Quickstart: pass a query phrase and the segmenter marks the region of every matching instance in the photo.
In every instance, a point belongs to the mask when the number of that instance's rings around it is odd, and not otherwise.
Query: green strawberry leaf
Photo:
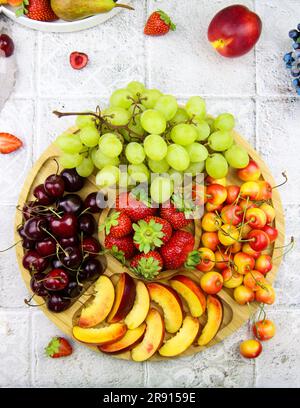
[[[161,10],[157,10],[157,12],[160,16],[161,20],[165,22],[170,28],[173,32],[174,31],[176,30],[176,26],[172,21],[170,17],[163,11]]]

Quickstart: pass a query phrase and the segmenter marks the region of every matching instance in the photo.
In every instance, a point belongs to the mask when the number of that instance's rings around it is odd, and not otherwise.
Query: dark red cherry
[[[97,256],[101,249],[100,245],[97,239],[96,239],[92,237],[84,237],[82,243],[82,248],[83,252],[88,254],[90,257],[94,257]]]
[[[41,241],[39,241],[36,243],[36,247],[35,247],[38,254],[44,257],[47,257],[51,255],[55,255],[56,251],[56,242],[52,237],[48,237]]]
[[[81,267],[81,269],[78,275],[78,277],[79,281],[83,281],[92,279],[98,277],[102,272],[103,274],[103,267],[101,263],[97,259],[93,258],[92,259],[88,259],[84,261]]]
[[[32,277],[30,281],[30,287],[34,294],[44,297],[48,295],[48,292],[46,288],[44,287],[43,282],[45,275],[41,273],[35,273]]]
[[[32,201],[28,201],[30,202],[25,203],[22,209],[23,216],[26,221],[32,217],[36,216],[38,212],[37,206],[37,202]]]
[[[59,243],[62,248],[66,248],[71,246],[75,246],[78,245],[79,241],[78,236],[76,235],[69,238],[61,238],[59,241]]]
[[[63,268],[64,266],[61,260],[57,258],[53,258],[51,261],[51,265],[53,269],[59,268]]]
[[[61,197],[64,193],[65,189],[64,181],[62,177],[61,176],[56,174],[52,174],[46,178],[44,185],[46,193],[52,197],[57,198]]]
[[[82,199],[76,194],[68,194],[58,200],[57,206],[58,210],[62,211],[65,213],[71,213],[78,214],[82,211],[83,205]]]
[[[75,298],[79,296],[80,295],[82,291],[82,287],[75,281],[70,281],[69,283],[63,291],[62,294],[63,296],[71,298]]]
[[[37,272],[43,272],[48,266],[48,261],[47,259],[40,256],[37,252],[33,250],[30,250],[24,255],[23,260],[23,264],[24,268],[30,271]]]
[[[47,236],[47,220],[40,217],[34,217],[27,220],[24,225],[24,233],[27,238],[33,240],[41,240]]]
[[[69,247],[64,249],[64,252],[61,253],[60,258],[63,264],[64,265],[69,268],[74,269],[72,268],[76,268],[81,265],[82,259],[82,252],[80,248],[78,247]]]
[[[0,49],[5,55],[5,57],[9,57],[13,54],[14,50],[14,43],[12,39],[7,35],[5,34],[1,34],[0,37]]]
[[[86,210],[87,208],[89,212],[94,213],[99,213],[102,209],[98,204],[100,205],[101,203],[101,194],[103,199],[103,197],[102,193],[98,192],[92,192],[94,193],[90,193],[86,198],[84,202],[84,207]],[[98,193],[99,195],[98,200],[97,197]]]
[[[69,282],[69,275],[64,269],[58,268],[50,271],[44,278],[43,284],[46,289],[52,291],[60,291],[65,289]]]
[[[43,184],[39,184],[41,185],[36,186],[33,191],[33,195],[37,198],[37,204],[45,206],[53,204],[55,201],[55,197],[53,197],[47,194],[45,190],[45,188]]]
[[[65,214],[60,218],[56,217],[52,217],[50,221],[50,227],[51,231],[56,237],[63,238],[69,238],[74,236],[77,232],[77,219],[76,215],[72,214]]]
[[[77,169],[64,169],[60,174],[65,184],[65,191],[70,192],[75,192],[79,191],[83,188],[85,181],[84,177],[79,176],[76,170]]]
[[[24,238],[22,242],[22,247],[27,250],[34,250],[35,248],[36,242],[31,240],[29,240],[26,238]]]
[[[70,305],[71,302],[70,299],[64,298],[62,295],[53,293],[49,296],[48,297],[46,302],[48,310],[52,312],[58,313],[63,311],[67,309]]]
[[[78,220],[78,228],[79,232],[81,232],[86,236],[90,236],[94,234],[96,229],[96,224],[95,219],[93,215],[88,213],[85,213],[81,215]]]

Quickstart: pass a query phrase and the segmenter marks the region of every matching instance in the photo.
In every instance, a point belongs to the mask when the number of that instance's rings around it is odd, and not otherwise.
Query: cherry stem
[[[287,250],[281,255],[274,258],[273,257],[273,261],[281,257],[283,257],[287,255],[288,253],[294,249],[295,241],[294,237],[292,236],[289,243],[286,245],[279,247],[275,247],[274,250],[277,249],[287,248]]]
[[[99,119],[99,115],[97,113],[91,112],[65,112],[53,111],[53,114],[57,116],[59,118],[67,116],[93,116]]]
[[[0,253],[3,253],[13,248],[24,240],[21,239],[9,247],[3,250],[0,250]]]
[[[54,239],[57,245],[57,247],[58,247],[63,251],[66,256],[68,255],[64,249],[60,244],[54,235],[50,233],[47,229],[43,228],[42,229],[43,231],[47,233],[50,237]]]
[[[119,3],[114,5],[116,6],[114,7],[124,8],[130,10],[135,10],[133,7],[125,4],[121,4]]]
[[[55,159],[57,158],[53,158],[54,162],[55,162],[57,167],[56,172],[56,176],[58,174],[59,170],[59,164],[57,160]]]
[[[273,187],[272,186],[272,190],[278,188],[282,186],[288,182],[288,178],[286,174],[286,172],[282,172],[282,176],[283,176],[285,180],[281,183]]]

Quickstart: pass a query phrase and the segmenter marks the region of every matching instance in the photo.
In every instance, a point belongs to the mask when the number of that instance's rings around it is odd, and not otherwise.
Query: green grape
[[[127,109],[132,105],[133,101],[133,97],[134,95],[127,89],[120,89],[113,92],[110,98],[110,106],[113,107],[118,107],[122,108]]]
[[[104,186],[108,187],[117,184],[119,179],[120,173],[120,171],[118,167],[111,165],[107,165],[109,166],[106,166],[97,173],[96,178],[96,185],[99,186],[104,187]]]
[[[107,133],[100,137],[99,144],[99,148],[105,156],[112,158],[119,156],[122,151],[123,145],[119,138],[114,134],[112,133]]]
[[[90,157],[86,157],[85,159],[84,157],[80,165],[76,167],[76,170],[78,174],[82,177],[89,177],[93,172],[94,168],[94,164],[91,158]]]
[[[144,130],[141,124],[141,118],[140,120],[141,115],[136,115],[138,116],[135,116],[134,120],[132,119],[129,124],[128,127],[130,130],[142,136],[144,134]],[[133,136],[134,138],[134,135]]]
[[[163,114],[167,121],[170,121],[175,115],[177,111],[178,107],[177,101],[176,98],[170,95],[164,95],[160,97],[155,105],[155,109]]]
[[[62,152],[67,153],[73,154],[75,153],[79,153],[82,149],[84,147],[78,134],[72,134],[64,133],[57,137],[56,141],[55,139],[55,144]]]
[[[185,109],[180,107],[179,107],[174,117],[172,118],[171,123],[173,125],[179,124],[181,123],[185,123],[188,119],[189,121],[189,117]]]
[[[65,153],[59,157],[59,163],[61,166],[62,167],[68,169],[75,168],[80,165],[83,160],[83,155],[79,154],[80,153],[72,154]]]
[[[151,182],[150,193],[152,200],[160,204],[165,202],[170,199],[171,195],[173,194],[174,188],[172,180],[168,177],[158,176],[159,177],[155,177],[153,181]]]
[[[195,127],[197,131],[197,141],[202,141],[206,140],[209,136],[211,131],[210,127],[207,121],[202,119],[194,118],[193,121]]]
[[[109,165],[118,166],[119,162],[119,158],[118,157],[112,158],[108,157],[103,154],[101,150],[97,149],[93,149],[91,153],[91,157],[94,164],[98,169],[103,169],[104,167]]]
[[[182,173],[177,171],[177,170],[171,168],[168,172],[170,176],[170,178],[173,182],[174,186],[174,190],[175,190],[180,187],[182,187],[183,182],[184,178],[183,174]]]
[[[197,132],[194,126],[189,124],[179,124],[175,126],[174,126],[171,132],[170,136],[174,143],[184,146],[188,145],[192,143],[196,140],[197,136]]]
[[[166,120],[162,113],[152,109],[147,109],[149,110],[144,111],[141,116],[141,124],[145,131],[146,130],[148,133],[153,134],[158,134],[158,135],[164,132],[166,128]]]
[[[225,153],[225,157],[229,165],[234,168],[242,168],[246,167],[249,163],[249,156],[246,150],[241,146],[235,144],[230,147]]]
[[[125,153],[127,160],[132,164],[138,164],[142,163],[145,159],[145,154],[143,146],[136,142],[131,142],[126,146]]]
[[[95,126],[87,125],[80,130],[79,135],[81,140],[83,144],[89,147],[94,147],[98,144],[100,137],[100,135],[98,131]]]
[[[86,126],[92,125],[90,126],[95,126],[95,117],[90,115],[78,115],[76,118],[76,126],[81,129]]]
[[[177,144],[173,144],[168,146],[168,150],[167,154],[166,159],[169,165],[174,169],[178,171],[184,171],[189,166],[190,162],[189,156],[187,152],[183,146]]]
[[[206,147],[199,143],[193,143],[185,147],[186,151],[188,152],[190,159],[190,160],[192,163],[197,162],[202,162],[206,160],[208,156],[208,152],[206,148]]]
[[[141,104],[132,104],[129,108],[128,110],[132,116],[133,113],[137,114],[141,113],[147,109]]]
[[[123,108],[119,107],[111,107],[109,108],[104,110],[103,112],[103,116],[106,121],[114,126],[124,126],[128,124],[130,120],[130,115],[128,111]]]
[[[235,119],[233,115],[229,113],[222,113],[224,114],[220,114],[214,121],[213,124],[214,128],[219,130],[226,131],[231,131],[235,126]]]
[[[164,139],[160,136],[159,135],[151,134],[146,137],[144,141],[144,149],[147,156],[152,160],[159,161],[163,159],[166,156],[167,152],[167,144]]]
[[[144,91],[143,92],[141,96],[142,100],[143,107],[144,106],[148,109],[153,109],[156,104],[158,100],[162,95],[162,94],[159,90],[155,89],[148,89]]]
[[[222,154],[218,153],[214,153],[207,158],[206,163],[206,170],[209,176],[216,179],[222,178],[227,176],[228,170],[228,165],[226,160]]]
[[[204,169],[205,165],[205,161],[201,161],[203,162],[195,162],[190,164],[190,165],[185,171],[186,174],[191,173],[193,177],[200,173],[202,173]]]
[[[196,116],[197,118],[204,119],[206,115],[206,104],[204,100],[201,97],[197,96],[192,96],[187,102],[185,108],[187,112],[190,117]]]
[[[139,93],[140,95],[145,91],[145,87],[143,83],[137,81],[133,81],[129,83],[128,82],[127,89],[135,96],[137,96]]]
[[[151,171],[155,173],[164,173],[168,171],[169,169],[169,165],[166,160],[167,159],[163,159],[159,161],[157,161],[149,159],[148,161],[148,165]]]
[[[208,141],[209,146],[212,150],[217,151],[224,151],[228,149],[232,146],[233,142],[233,137],[232,132],[226,131],[216,131],[209,136]]]
[[[149,178],[150,174],[148,169],[145,164],[141,164],[133,165],[135,164],[130,164],[128,167],[128,173],[131,178],[136,182],[143,183],[141,182],[146,182]]]
[[[211,128],[212,127],[214,122],[214,118],[211,116],[206,116],[205,120],[208,124]]]

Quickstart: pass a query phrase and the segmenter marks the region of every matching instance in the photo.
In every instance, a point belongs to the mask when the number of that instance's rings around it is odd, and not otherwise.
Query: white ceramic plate
[[[123,8],[115,8],[111,11],[107,13],[99,14],[85,19],[72,22],[68,22],[60,20],[53,22],[41,22],[30,19],[26,17],[16,17],[14,9],[8,6],[0,6],[0,15],[1,11],[8,17],[22,25],[36,30],[48,32],[69,32],[80,31],[89,28],[93,27],[106,21],[120,12]],[[125,4],[129,4],[132,0],[123,0],[122,3]]]

